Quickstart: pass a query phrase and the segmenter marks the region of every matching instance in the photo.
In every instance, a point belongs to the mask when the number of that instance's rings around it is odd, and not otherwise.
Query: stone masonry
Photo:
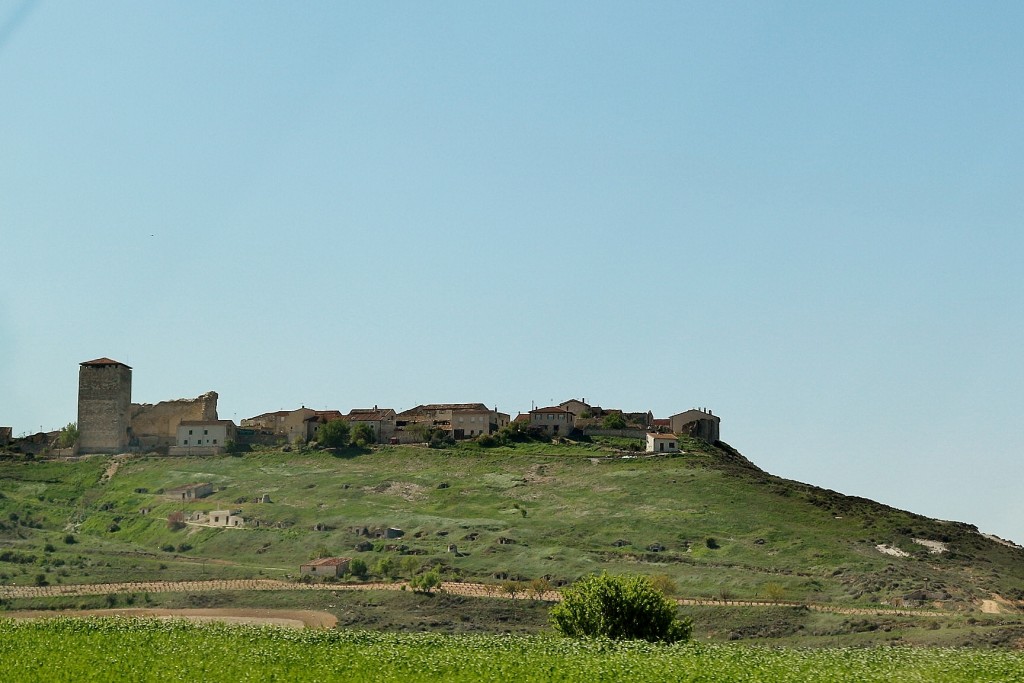
[[[131,367],[107,357],[80,363],[78,410],[77,424],[79,433],[78,453],[117,453],[127,450],[129,434],[129,410],[131,395]]]

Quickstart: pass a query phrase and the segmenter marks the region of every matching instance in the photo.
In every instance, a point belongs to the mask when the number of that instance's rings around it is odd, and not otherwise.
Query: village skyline
[[[4,287],[0,288],[0,421],[21,433],[57,429],[76,418],[77,363],[106,355],[136,368],[132,400],[148,403],[218,391],[223,417],[237,422],[268,410],[479,401],[511,413],[576,397],[664,416],[701,404],[728,420],[725,440],[769,472],[944,519],[966,519],[1024,543],[1024,433],[1018,428],[1024,372],[1019,350],[1024,334],[1023,129],[1021,6],[899,4],[723,5],[581,3],[494,5],[355,5],[313,2],[300,11],[219,4],[0,5],[0,129]]]

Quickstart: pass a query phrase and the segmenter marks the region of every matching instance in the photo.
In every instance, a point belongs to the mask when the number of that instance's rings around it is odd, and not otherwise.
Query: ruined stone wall
[[[218,420],[217,407],[218,393],[210,391],[193,399],[180,399],[160,402],[156,404],[132,404],[130,412],[130,425],[133,436],[141,441],[149,442],[155,437],[161,440],[166,439],[175,440],[178,426],[183,420]]]
[[[128,444],[129,410],[131,391],[131,369],[123,364],[87,365],[80,366],[78,411],[79,453],[114,453],[124,451]]]

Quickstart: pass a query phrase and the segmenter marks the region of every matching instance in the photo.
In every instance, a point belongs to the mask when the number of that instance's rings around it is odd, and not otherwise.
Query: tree
[[[410,580],[410,584],[415,592],[421,592],[431,594],[434,589],[442,584],[442,580],[437,569],[433,569]]]
[[[618,413],[614,413],[605,417],[602,422],[602,426],[606,429],[624,429],[627,425],[626,421],[622,414]]]
[[[393,558],[384,556],[375,564],[374,573],[384,579],[393,579],[397,577],[399,569],[397,563]]]
[[[627,577],[604,574],[592,575],[579,580],[563,592],[563,601],[551,608],[550,617],[553,627],[564,635],[572,637],[604,637],[614,639],[639,639],[653,642],[657,641],[674,642],[688,640],[692,631],[692,622],[688,619],[680,619],[677,615],[676,605],[655,589],[648,578],[643,576]]]
[[[76,423],[70,423],[60,430],[58,438],[58,448],[70,448],[78,441],[79,435]]]
[[[351,428],[351,442],[355,445],[361,447],[369,446],[376,443],[376,437],[373,428],[369,425],[364,423],[360,423]]]
[[[347,421],[339,420],[332,420],[319,426],[317,430],[316,437],[319,444],[328,448],[342,448],[349,444],[350,430],[350,426]]]
[[[360,558],[354,558],[350,561],[348,569],[350,573],[357,578],[361,580],[366,580],[368,573],[368,566],[366,562]]]

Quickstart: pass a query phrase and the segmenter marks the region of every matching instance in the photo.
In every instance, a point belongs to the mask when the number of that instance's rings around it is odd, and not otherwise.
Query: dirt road
[[[351,591],[397,591],[409,588],[404,582],[311,584],[264,579],[248,580],[227,580],[152,582],[137,582],[35,586],[0,586],[0,598],[42,598],[68,596],[144,593],[195,593],[217,591],[300,591],[304,590]],[[680,598],[675,601],[682,605],[734,607],[800,607],[816,611],[852,615],[900,616],[951,616],[951,612],[924,609],[843,607],[834,605],[778,601],[727,600]],[[438,590],[456,595],[513,599],[538,599],[550,602],[562,600],[558,591],[548,591],[538,595],[527,589],[511,595],[499,585],[452,582],[444,582]]]

